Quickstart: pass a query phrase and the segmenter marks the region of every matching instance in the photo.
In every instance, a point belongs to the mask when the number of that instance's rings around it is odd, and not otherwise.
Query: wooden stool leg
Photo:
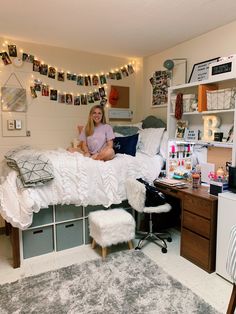
[[[107,253],[107,248],[106,247],[102,247],[102,258],[104,259],[106,257]]]
[[[133,249],[133,243],[131,239],[129,242],[128,240],[128,246],[130,250]]]
[[[236,286],[234,283],[233,288],[230,299],[227,311],[227,314],[233,314],[235,310],[236,304]]]
[[[93,238],[91,246],[93,250],[96,246],[96,242]]]

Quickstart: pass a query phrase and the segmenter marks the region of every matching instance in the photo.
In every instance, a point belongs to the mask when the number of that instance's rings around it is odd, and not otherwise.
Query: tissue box
[[[228,190],[228,182],[222,182],[214,181],[210,181],[210,191],[209,193],[213,195],[218,196],[219,193],[222,193]]]

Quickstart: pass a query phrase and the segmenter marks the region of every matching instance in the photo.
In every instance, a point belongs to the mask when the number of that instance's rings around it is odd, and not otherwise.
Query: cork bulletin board
[[[129,108],[129,87],[117,86],[111,85],[111,91],[113,87],[115,89],[116,89],[118,93],[118,98],[115,104],[111,104],[111,108]]]
[[[226,163],[226,161],[231,161],[232,159],[232,148],[214,147],[208,147],[207,160],[208,163],[212,163],[215,164],[215,168],[217,171],[217,168],[222,167],[225,169]]]

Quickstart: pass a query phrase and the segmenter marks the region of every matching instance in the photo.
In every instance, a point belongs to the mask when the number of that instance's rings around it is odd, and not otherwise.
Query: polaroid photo
[[[93,94],[87,94],[87,97],[88,103],[94,103],[94,101]]]
[[[66,94],[66,104],[72,104],[73,102],[73,98],[72,94]]]
[[[47,85],[42,85],[42,96],[49,96],[49,86]]]
[[[126,67],[122,67],[124,68],[121,68],[121,72],[123,77],[128,77],[129,75],[128,71]]]
[[[103,74],[99,76],[101,85],[107,84],[107,81],[106,76],[107,75]]]
[[[77,78],[77,85],[83,86],[84,84],[84,77],[80,75],[78,75]]]
[[[74,105],[76,106],[80,105],[80,96],[75,96],[74,99]]]
[[[110,79],[116,79],[116,74],[113,72],[109,72],[108,77]]]
[[[34,61],[34,56],[26,53],[23,53],[22,56],[22,61],[30,63],[33,63]]]
[[[57,72],[57,77],[58,81],[63,81],[64,83],[65,79],[65,73],[63,72]]]
[[[42,81],[41,81],[37,79],[34,80],[34,85],[35,91],[41,91],[42,85]]]
[[[72,76],[72,74],[68,72],[67,71],[66,78],[67,76],[67,80],[71,80]]]
[[[16,45],[8,45],[8,50],[10,58],[11,57],[17,57],[17,50]]]
[[[94,101],[99,101],[101,99],[100,95],[98,91],[94,91],[96,92],[93,92],[93,95]]]
[[[97,75],[93,75],[92,78],[92,83],[95,87],[96,86],[99,84],[99,79]]]
[[[42,63],[38,60],[34,60],[33,63],[33,71],[38,72],[40,72],[41,64]]]
[[[105,89],[104,87],[100,87],[99,90],[100,97],[102,98],[106,96]]]
[[[33,99],[37,98],[37,94],[34,86],[30,86],[31,95]]]
[[[85,76],[84,78],[85,86],[91,86],[91,77],[89,76]]]
[[[77,75],[76,74],[72,74],[71,76],[71,80],[74,81],[78,80],[77,79]]]
[[[116,74],[116,78],[117,80],[121,80],[122,78],[121,72],[117,71],[119,72],[114,73]]]
[[[1,54],[3,63],[5,64],[3,65],[8,65],[12,63],[12,62],[7,52],[2,52]]]
[[[102,98],[100,102],[100,105],[104,107],[106,105],[107,101],[107,99],[106,98]]]
[[[58,102],[61,103],[65,103],[66,97],[66,95],[61,93],[59,93],[58,96]]]
[[[129,65],[128,63],[127,68],[129,75],[133,74],[134,73],[134,69],[132,65],[130,63]]]
[[[40,74],[45,75],[47,76],[48,74],[48,65],[46,64],[42,64],[40,68]]]
[[[81,97],[81,105],[87,105],[87,96],[84,94],[82,94]]]
[[[57,90],[53,89],[50,89],[50,100],[57,101],[57,97],[58,95]]]
[[[54,79],[55,79],[56,75],[56,69],[53,67],[49,67],[48,70],[48,77]]]

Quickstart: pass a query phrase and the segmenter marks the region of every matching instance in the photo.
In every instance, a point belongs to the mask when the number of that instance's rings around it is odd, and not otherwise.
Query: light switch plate
[[[15,119],[15,129],[20,130],[22,129],[22,121],[17,119],[16,121]]]
[[[2,125],[2,136],[5,137],[25,137],[26,135],[27,120],[27,116],[25,112],[2,112],[2,117],[1,121]],[[13,129],[9,129],[8,126],[8,121],[11,120],[12,120],[14,124],[14,128]],[[16,129],[16,120],[20,120],[21,122],[21,129]]]

